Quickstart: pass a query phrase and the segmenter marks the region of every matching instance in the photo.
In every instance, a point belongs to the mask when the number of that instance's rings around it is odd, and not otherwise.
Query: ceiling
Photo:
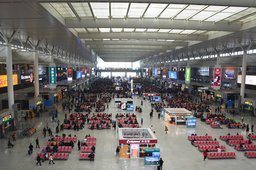
[[[104,61],[134,61],[153,56],[164,54],[196,44],[202,44],[207,41],[231,34],[242,30],[244,24],[253,21],[256,15],[255,1],[253,0],[244,3],[236,0],[225,2],[218,0],[205,2],[201,0],[185,0],[181,1],[175,0],[170,1],[164,0],[160,3],[155,0],[141,0],[137,1],[117,0],[104,1],[96,0],[88,0],[80,1],[76,0],[66,1],[62,0],[58,1],[41,0],[40,3],[49,13],[59,20],[72,32],[85,42],[88,48],[93,49]]]
[[[40,44],[50,51],[60,51],[65,50],[65,56],[71,56],[71,60],[81,61],[81,58],[87,61],[95,61],[94,56],[98,55],[105,61],[124,61],[131,62],[144,59],[149,59],[154,56],[154,61],[163,56],[168,54],[177,55],[186,52],[188,48],[194,49],[207,48],[223,41],[249,39],[255,36],[256,0],[246,0],[248,1],[234,0],[230,1],[218,0],[204,1],[206,0],[139,0],[8,0],[0,0],[0,31],[9,37],[13,34],[13,30],[17,30],[15,34],[15,39],[21,39],[24,43],[29,39],[35,40],[40,40]],[[38,44],[36,41],[32,44]]]

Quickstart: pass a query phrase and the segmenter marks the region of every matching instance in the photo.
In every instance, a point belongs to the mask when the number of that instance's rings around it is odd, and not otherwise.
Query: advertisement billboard
[[[68,74],[67,78],[68,76],[68,81],[72,81],[73,79],[73,68],[71,67],[69,67],[67,71],[67,76]]]
[[[234,73],[236,73],[235,68],[229,67],[227,68],[225,68],[224,71],[224,78],[227,79],[235,79],[236,78],[236,74]]]
[[[185,81],[186,83],[190,83],[191,77],[191,68],[190,67],[186,67],[185,74]]]
[[[221,70],[222,72],[221,68],[217,67],[215,67],[214,70],[213,75],[214,73],[213,78],[213,83],[212,88],[216,89],[220,89],[221,83],[221,72],[222,74]]]
[[[173,71],[169,71],[168,74],[169,72],[169,78],[173,79],[177,79],[177,72]]]
[[[0,88],[5,87],[9,86],[8,85],[7,79],[7,75],[0,75]],[[13,74],[13,85],[17,85],[18,83],[18,78],[17,74]]]

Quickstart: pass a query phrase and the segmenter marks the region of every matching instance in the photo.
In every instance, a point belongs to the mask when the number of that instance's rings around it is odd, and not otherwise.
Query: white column
[[[243,101],[245,94],[245,86],[246,76],[247,62],[247,55],[245,51],[244,53],[242,63],[242,74],[241,85],[240,92],[241,100]]]
[[[216,63],[217,67],[219,65],[220,55],[221,54],[217,53]]]
[[[38,97],[39,95],[39,82],[38,67],[38,54],[39,56],[38,52],[33,52],[34,60],[34,91],[35,97]]]
[[[7,85],[8,95],[8,106],[11,111],[12,109],[12,107],[14,103],[14,96],[13,79],[13,71],[12,54],[12,50],[10,46],[9,45],[5,47],[6,49],[5,48],[6,56],[6,64],[7,68],[6,66],[7,72],[7,79],[8,87]]]

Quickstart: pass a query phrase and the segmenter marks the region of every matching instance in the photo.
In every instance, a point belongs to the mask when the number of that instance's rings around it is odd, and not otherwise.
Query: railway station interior
[[[202,170],[252,170],[256,165],[256,135],[253,130],[256,122],[256,39],[256,0],[100,0],[0,0],[0,170],[24,170],[41,169],[68,170],[72,169],[81,170]]]

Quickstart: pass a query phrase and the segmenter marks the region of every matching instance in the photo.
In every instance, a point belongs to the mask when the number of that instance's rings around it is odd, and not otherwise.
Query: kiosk
[[[193,114],[192,112],[184,108],[164,108],[165,116],[164,114],[165,120],[166,122],[171,123],[178,125],[186,125],[187,123],[188,118],[187,120],[187,118],[192,116]]]
[[[119,128],[118,131],[118,135],[119,145],[121,146],[119,156],[121,158],[142,158],[146,157],[146,154],[145,149],[150,148],[155,148],[155,146],[157,143],[157,139],[154,134],[150,128]]]
[[[134,107],[133,100],[130,98],[116,98],[115,100],[115,104],[117,108],[127,111],[132,111],[130,112],[134,111]]]

